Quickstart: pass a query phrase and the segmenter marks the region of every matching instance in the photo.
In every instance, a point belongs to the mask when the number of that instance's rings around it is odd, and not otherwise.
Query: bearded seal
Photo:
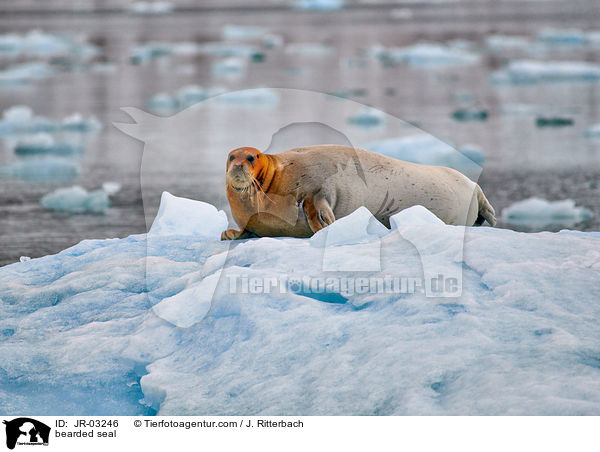
[[[322,228],[364,206],[383,224],[389,228],[391,215],[414,205],[423,205],[448,225],[481,225],[485,221],[494,226],[496,222],[494,210],[479,186],[461,173],[451,168],[418,164],[395,159],[354,147],[334,145],[317,145],[293,149],[277,154],[264,154],[252,147],[241,147],[230,152],[227,159],[226,176],[226,191],[232,215],[241,230],[229,229],[222,233],[221,240],[241,239],[256,236],[278,237],[283,236],[304,238],[309,237]]]

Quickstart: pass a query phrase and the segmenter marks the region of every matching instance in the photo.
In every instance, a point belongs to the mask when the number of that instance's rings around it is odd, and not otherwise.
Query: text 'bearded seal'
[[[241,230],[228,229],[222,233],[222,240],[240,239],[253,236],[268,236],[309,237],[322,228],[364,206],[383,224],[390,228],[390,216],[413,205],[423,205],[448,225],[480,225],[486,220],[493,226],[496,222],[494,210],[477,184],[456,170],[444,167],[423,165],[398,160],[358,148],[334,145],[318,145],[294,149],[277,154],[264,154],[255,148],[244,147],[231,151],[228,157],[226,174],[227,194],[233,217]]]

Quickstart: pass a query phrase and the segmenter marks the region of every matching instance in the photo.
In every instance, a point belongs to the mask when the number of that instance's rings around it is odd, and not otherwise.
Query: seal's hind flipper
[[[477,187],[478,215],[474,225],[482,225],[485,219],[492,226],[496,225],[495,211],[494,209],[485,196],[480,186],[478,184]]]
[[[303,207],[309,226],[313,233],[327,226],[335,221],[335,216],[328,201],[322,196],[309,196],[304,199]]]

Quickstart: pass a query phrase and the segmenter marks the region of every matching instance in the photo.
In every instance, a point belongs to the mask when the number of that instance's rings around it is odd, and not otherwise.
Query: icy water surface
[[[460,2],[436,5],[403,4],[397,5],[356,4],[338,12],[293,12],[277,4],[234,5],[222,10],[216,5],[158,16],[137,16],[121,12],[110,1],[105,12],[59,12],[29,13],[14,11],[0,15],[0,32],[25,33],[34,28],[50,33],[83,33],[101,52],[90,60],[104,65],[76,67],[53,60],[57,73],[25,85],[0,84],[0,108],[4,110],[14,105],[29,105],[35,114],[59,120],[75,112],[96,116],[104,128],[96,134],[84,134],[85,152],[68,158],[80,167],[79,175],[68,180],[34,181],[0,174],[0,264],[12,263],[24,255],[34,257],[55,253],[86,238],[120,237],[146,231],[140,184],[140,166],[143,144],[117,130],[111,123],[131,121],[119,108],[129,106],[147,109],[147,101],[159,92],[173,93],[185,85],[218,86],[231,90],[261,86],[297,88],[323,92],[344,92],[353,100],[368,104],[415,124],[442,140],[461,146],[472,143],[488,157],[479,181],[498,213],[512,203],[533,196],[554,200],[570,198],[596,215],[574,228],[584,230],[600,229],[600,140],[585,138],[587,128],[600,122],[600,83],[596,81],[548,83],[492,84],[489,76],[515,58],[600,63],[600,46],[569,44],[551,45],[533,54],[516,49],[493,53],[483,44],[491,33],[535,38],[539,31],[549,27],[592,31],[598,28],[598,2],[577,2],[577,9],[564,2]],[[281,47],[264,50],[264,57],[248,61],[245,74],[226,78],[214,72],[213,63],[221,59],[203,55],[164,57],[142,64],[133,64],[130,58],[133,47],[152,41],[201,43],[221,40],[221,26],[228,24],[263,26],[289,43],[323,42],[332,50],[304,56]],[[221,208],[227,208],[223,185],[224,164],[208,167],[201,160],[183,172],[166,169],[147,176],[149,210],[157,208],[159,195],[166,186],[179,196],[198,197]],[[388,64],[367,54],[374,45],[405,47],[421,42],[448,43],[479,56],[478,62],[464,66],[424,67],[418,64]],[[113,198],[113,207],[104,215],[75,215],[46,211],[38,204],[42,196],[57,188],[78,184],[89,190],[98,188],[106,181],[121,182],[123,189]],[[215,137],[249,125],[235,122],[235,116],[223,115],[210,124]],[[15,154],[10,140],[1,141],[0,166],[23,160]],[[554,128],[539,123],[538,118],[569,117],[574,124]],[[486,112],[485,120],[462,121],[460,110]],[[1,58],[0,71],[20,62],[41,58]],[[365,141],[376,140],[385,130],[365,130]],[[190,150],[171,149],[174,161]],[[288,115],[273,105],[273,114]]]

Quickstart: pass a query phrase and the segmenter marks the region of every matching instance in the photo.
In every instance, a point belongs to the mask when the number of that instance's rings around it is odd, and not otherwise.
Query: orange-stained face
[[[226,175],[227,183],[237,190],[241,190],[248,187],[252,184],[253,179],[258,179],[260,183],[260,176],[266,162],[264,156],[258,149],[250,147],[241,147],[230,152],[227,159],[227,170]]]

